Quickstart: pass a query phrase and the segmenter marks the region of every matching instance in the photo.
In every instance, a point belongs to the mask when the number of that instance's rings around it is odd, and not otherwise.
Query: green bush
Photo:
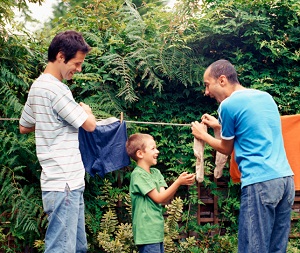
[[[80,30],[93,49],[86,59],[82,73],[76,75],[68,84],[76,100],[90,104],[98,119],[123,114],[126,121],[148,122],[147,124],[127,123],[128,133],[143,132],[153,135],[160,151],[158,167],[169,185],[183,171],[195,172],[195,159],[192,148],[193,140],[189,124],[195,120],[200,120],[202,113],[210,113],[216,116],[217,103],[212,99],[204,96],[204,89],[201,83],[203,71],[210,63],[221,58],[228,59],[236,66],[241,83],[246,87],[268,91],[274,98],[282,115],[299,113],[299,91],[300,75],[298,70],[299,60],[299,25],[300,3],[296,0],[266,0],[248,1],[204,0],[200,7],[198,1],[190,0],[177,2],[175,9],[166,11],[165,6],[146,5],[147,12],[139,12],[131,1],[101,1],[90,0],[83,3],[83,7],[75,6],[72,0],[68,6],[64,6],[65,14],[54,18],[52,24],[53,28],[41,34],[23,36],[11,35],[0,29],[0,114],[2,118],[19,118],[26,99],[29,87],[45,66],[45,57],[49,43],[54,34],[66,28]],[[20,136],[18,129],[18,121],[4,121],[0,120],[0,159],[1,163],[0,182],[0,250],[7,252],[23,252],[34,247],[41,252],[47,222],[42,207],[39,180],[41,169],[36,159],[33,135]],[[229,179],[228,164],[224,172],[224,178],[227,183],[227,191],[220,191],[212,178],[215,152],[206,145],[205,154],[205,187],[218,196],[219,216],[219,225],[197,225],[197,204],[204,205],[198,198],[196,186],[180,188],[175,197],[182,199],[182,212],[177,229],[173,220],[174,237],[166,239],[172,249],[176,252],[225,252],[227,248],[235,252],[236,248],[237,219],[239,206],[239,185],[233,185]],[[128,186],[133,164],[122,170],[108,174],[103,178],[86,176],[86,189],[85,193],[87,234],[90,252],[99,252],[100,248],[119,247],[120,238],[129,238],[131,217],[128,208]],[[117,223],[113,232],[100,226],[109,216]],[[290,239],[290,252],[297,249],[297,239]],[[99,232],[107,239],[108,245],[99,245]],[[130,239],[121,242],[128,249],[135,250]],[[182,124],[186,126],[153,124],[149,122],[161,122]],[[0,25],[4,23],[0,15]]]

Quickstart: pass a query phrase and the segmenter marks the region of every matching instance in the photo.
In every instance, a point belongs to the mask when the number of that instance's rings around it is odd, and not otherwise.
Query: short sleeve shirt
[[[234,143],[235,159],[241,172],[241,179],[242,187],[252,184],[262,182],[273,179],[293,175],[293,173],[288,162],[285,151],[284,146],[281,128],[281,121],[277,106],[271,95],[266,92],[252,89],[245,89],[234,92],[220,104],[218,111],[219,115],[219,119],[221,126],[221,135],[222,139],[229,140],[234,138]]]
[[[136,245],[158,243],[163,242],[164,238],[164,220],[162,212],[162,208],[161,204],[155,203],[147,194],[155,188],[159,191],[161,187],[168,187],[161,173],[158,169],[152,168],[150,170],[150,174],[143,169],[137,166],[134,170],[131,175],[130,188],[130,192],[132,208],[132,223],[133,229],[134,241]]]
[[[35,136],[37,156],[42,168],[41,179],[40,177],[42,191],[64,191],[66,184],[68,184],[71,190],[81,188],[84,184],[84,180],[85,170],[83,165],[79,148],[78,135],[78,129],[86,120],[88,116],[81,106],[75,102],[71,92],[67,86],[50,74],[42,74],[31,86],[26,103],[22,112],[19,124],[27,128],[35,126]]]

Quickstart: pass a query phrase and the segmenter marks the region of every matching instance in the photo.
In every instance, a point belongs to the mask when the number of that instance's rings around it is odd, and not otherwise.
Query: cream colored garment
[[[196,156],[196,179],[198,183],[203,182],[204,178],[204,151],[205,141],[194,138],[194,147],[193,147],[195,158]],[[216,156],[215,163],[216,166],[214,170],[214,176],[215,178],[219,178],[221,177],[223,173],[223,169],[227,161],[228,156],[223,154],[219,152],[216,152]],[[214,131],[215,137],[215,138],[220,139],[220,131]],[[207,128],[206,126],[206,130],[207,132]]]
[[[228,157],[228,156],[223,154],[219,152],[216,152],[216,156],[215,163],[216,166],[214,170],[214,176],[215,178],[219,178],[221,177],[223,173],[223,169],[227,161]],[[214,130],[214,134],[216,139],[220,139],[220,131],[218,131]]]
[[[195,158],[196,156],[196,179],[199,183],[203,181],[204,179],[204,148],[205,142],[202,140],[201,140],[194,138],[194,147],[193,147]],[[205,124],[205,126],[207,132],[207,127]]]

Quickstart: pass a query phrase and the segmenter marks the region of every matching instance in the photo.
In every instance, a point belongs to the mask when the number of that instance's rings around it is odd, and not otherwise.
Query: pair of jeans
[[[242,188],[241,195],[241,202],[239,218],[238,243],[238,253],[285,253],[287,246],[291,222],[291,211],[295,196],[294,181],[292,176],[290,176],[271,180],[246,186]]]
[[[85,230],[84,201],[83,197],[84,187],[70,191],[69,187],[67,184],[64,192],[50,191],[43,191],[42,194],[43,205],[45,213],[48,214],[48,225],[45,238],[45,253],[83,253],[87,252],[87,242]]]
[[[139,253],[164,253],[164,246],[162,241],[161,243],[147,244],[142,245],[138,245]]]

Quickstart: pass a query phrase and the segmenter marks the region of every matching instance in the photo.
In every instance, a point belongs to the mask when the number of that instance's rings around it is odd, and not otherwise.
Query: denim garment
[[[83,195],[84,187],[71,191],[70,190],[67,184],[64,192],[44,191],[43,190],[42,195],[44,210],[48,215],[48,226],[45,239],[45,253],[82,253],[87,252],[87,243],[85,229],[84,202]]]
[[[138,245],[139,253],[164,253],[164,247],[162,241],[161,243],[149,244],[142,245]]]
[[[291,176],[271,180],[246,186],[242,188],[241,197],[241,203],[239,219],[238,242],[238,253],[285,253],[286,251],[290,229],[291,219],[291,210],[294,200],[295,194],[293,177]]]

